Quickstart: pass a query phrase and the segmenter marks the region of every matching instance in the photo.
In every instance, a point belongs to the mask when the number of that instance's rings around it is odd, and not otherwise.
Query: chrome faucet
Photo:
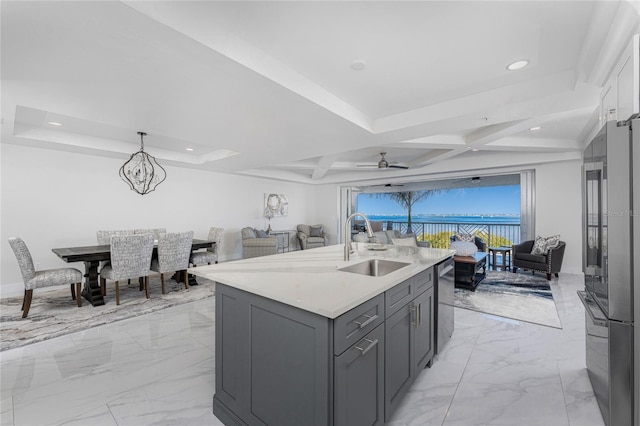
[[[366,215],[361,213],[355,212],[348,217],[345,222],[344,235],[345,240],[344,253],[344,261],[350,261],[351,242],[350,221],[356,216],[360,216],[364,219],[366,226],[368,238],[372,238],[374,237],[369,220]]]

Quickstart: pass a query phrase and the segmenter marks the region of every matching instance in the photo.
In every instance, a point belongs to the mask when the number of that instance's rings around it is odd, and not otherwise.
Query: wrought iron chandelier
[[[120,176],[130,187],[134,191],[142,195],[148,194],[156,189],[156,187],[166,179],[166,172],[162,166],[157,162],[155,158],[144,151],[144,145],[143,138],[147,134],[143,132],[136,132],[140,135],[141,143],[141,150],[131,155],[130,159],[122,165],[119,171]]]

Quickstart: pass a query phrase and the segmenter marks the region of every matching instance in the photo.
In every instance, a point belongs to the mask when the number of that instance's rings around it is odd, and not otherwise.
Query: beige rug
[[[52,291],[34,291],[32,304],[27,319],[21,319],[22,296],[0,299],[0,352],[101,325],[145,314],[170,307],[214,296],[215,282],[199,277],[197,279],[199,285],[190,287],[187,291],[182,283],[177,283],[173,280],[165,280],[166,294],[162,296],[159,276],[150,279],[150,299],[146,299],[144,291],[140,292],[138,282],[121,285],[120,306],[115,303],[115,284],[108,281],[105,305],[94,307],[84,298],[82,308],[77,308],[76,301],[72,300],[69,287],[61,287]]]

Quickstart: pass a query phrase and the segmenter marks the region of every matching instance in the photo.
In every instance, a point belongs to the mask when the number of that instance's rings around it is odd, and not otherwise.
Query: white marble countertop
[[[354,243],[355,251],[348,262],[343,261],[343,244],[235,261],[188,269],[190,273],[252,293],[330,318],[335,318],[412,276],[452,256],[456,251],[442,249],[389,246],[387,250],[369,250],[374,244]],[[409,265],[381,277],[373,277],[337,270],[340,268],[365,261],[372,258],[385,259],[409,263]]]

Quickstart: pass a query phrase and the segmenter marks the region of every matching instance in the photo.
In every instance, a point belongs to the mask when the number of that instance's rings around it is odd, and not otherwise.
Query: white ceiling
[[[56,1],[1,1],[2,142],[79,152],[125,159],[140,147],[137,131],[146,131],[145,149],[164,164],[310,183],[374,182],[408,180],[441,172],[528,162],[535,163],[580,157],[583,139],[594,124],[600,92],[611,67],[640,22],[636,3],[625,1],[410,1],[233,2],[211,1],[116,1],[78,2]],[[361,167],[378,163],[380,151],[387,151],[387,160],[410,166],[408,170]],[[530,66],[518,71],[506,70],[507,63],[528,58]],[[353,61],[364,61],[364,70],[352,70]],[[527,130],[536,124],[543,128],[535,133]]]

